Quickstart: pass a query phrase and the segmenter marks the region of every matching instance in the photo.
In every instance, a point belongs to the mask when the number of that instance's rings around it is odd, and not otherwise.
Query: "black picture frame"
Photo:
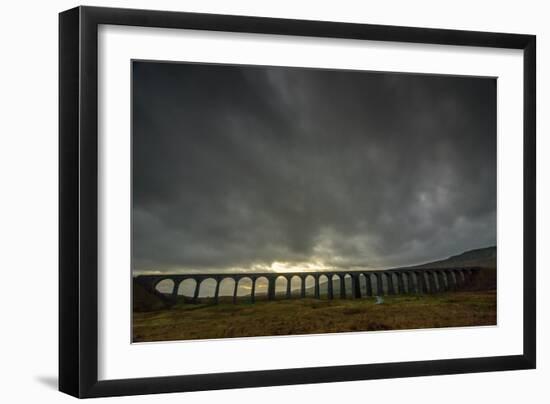
[[[59,390],[80,398],[283,385],[495,371],[536,368],[536,181],[535,163],[536,79],[536,36],[526,35],[314,21],[143,10],[87,7],[77,7],[59,14],[59,286]],[[524,70],[523,112],[524,116],[524,178],[523,351],[521,355],[489,357],[288,369],[98,381],[98,375],[98,139],[98,28],[100,24],[187,29],[400,42],[518,49],[523,50]]]

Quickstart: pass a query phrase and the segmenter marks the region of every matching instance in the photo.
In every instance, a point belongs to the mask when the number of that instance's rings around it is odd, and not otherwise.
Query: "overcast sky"
[[[496,244],[496,79],[293,68],[133,62],[133,266],[136,271],[266,270],[342,268],[379,268],[414,264],[441,258],[472,249]]]

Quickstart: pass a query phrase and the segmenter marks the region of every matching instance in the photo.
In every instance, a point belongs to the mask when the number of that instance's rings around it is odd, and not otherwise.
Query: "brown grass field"
[[[245,300],[233,304],[228,302],[195,304],[180,303],[170,308],[160,308],[153,311],[143,312],[133,311],[133,342],[140,342],[226,338],[235,337],[312,334],[360,331],[399,330],[429,328],[496,325],[496,290],[484,291],[466,291],[428,295],[384,296],[384,303],[376,305],[374,298],[336,300],[300,299],[265,301],[258,301],[254,305]]]

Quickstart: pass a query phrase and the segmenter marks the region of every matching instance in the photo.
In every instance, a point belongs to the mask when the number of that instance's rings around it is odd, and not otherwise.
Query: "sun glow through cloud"
[[[288,273],[289,272],[304,272],[327,271],[335,269],[320,262],[291,262],[275,261],[268,265],[265,264],[255,265],[251,268],[253,271],[266,272]]]

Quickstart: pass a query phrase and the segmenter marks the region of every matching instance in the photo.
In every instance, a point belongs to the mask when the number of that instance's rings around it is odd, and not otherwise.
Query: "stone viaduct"
[[[480,268],[474,267],[469,268],[399,269],[372,271],[291,272],[287,273],[266,272],[262,273],[225,273],[179,274],[145,275],[136,276],[135,280],[149,290],[154,292],[159,283],[168,279],[173,281],[172,298],[176,299],[180,283],[188,279],[193,279],[195,283],[193,301],[197,302],[202,282],[212,278],[215,282],[214,302],[218,302],[221,281],[225,279],[234,279],[233,302],[237,303],[237,292],[240,281],[244,279],[252,280],[250,298],[253,303],[256,297],[256,282],[261,278],[265,278],[267,282],[267,297],[270,301],[275,299],[275,287],[277,278],[282,277],[286,279],[286,298],[291,298],[291,283],[294,276],[300,280],[300,298],[306,298],[306,277],[311,276],[314,281],[314,298],[321,298],[320,289],[321,278],[325,277],[327,285],[327,299],[333,299],[338,291],[340,298],[347,298],[345,277],[351,278],[351,298],[360,298],[364,296],[376,296],[402,294],[414,294],[433,293],[457,290],[468,286],[479,272]],[[339,279],[340,290],[335,292],[333,284],[333,277]],[[366,284],[365,293],[362,293],[360,281],[362,276]]]

